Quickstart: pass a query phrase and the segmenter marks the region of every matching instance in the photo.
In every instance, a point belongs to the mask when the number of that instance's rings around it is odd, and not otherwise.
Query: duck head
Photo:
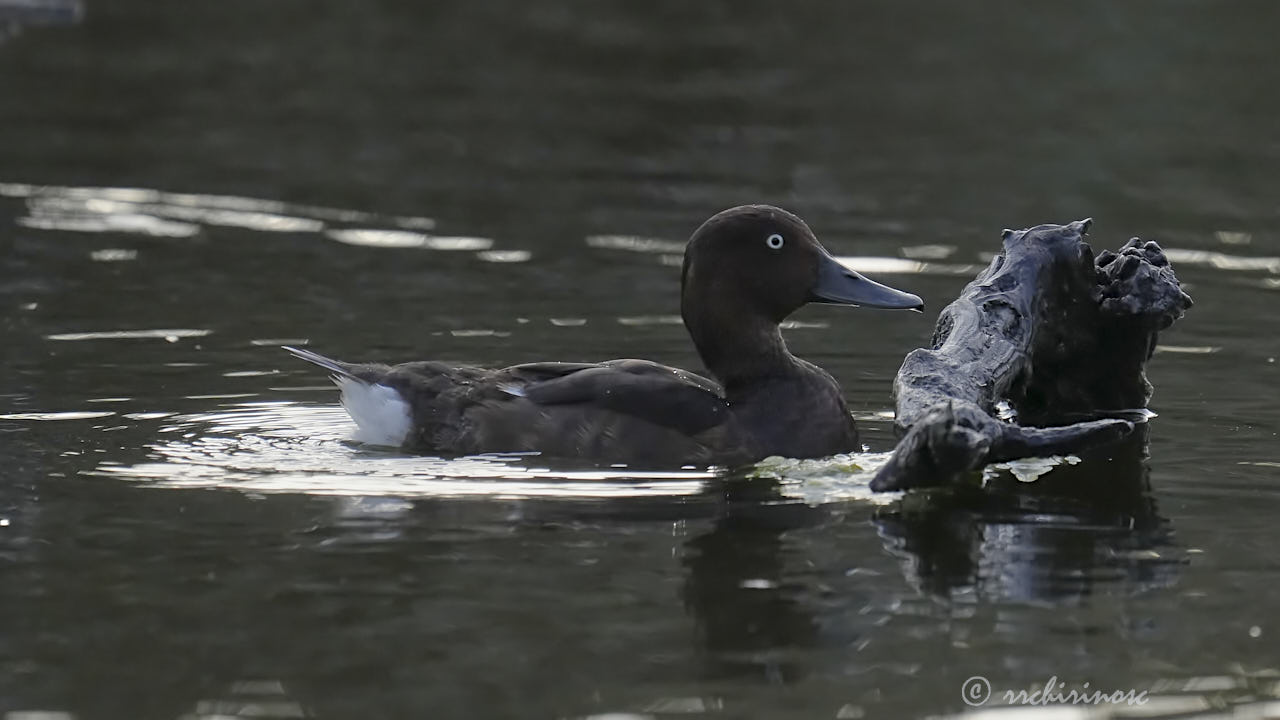
[[[824,247],[799,217],[779,208],[766,205],[747,205],[726,210],[708,219],[694,232],[685,250],[682,274],[681,315],[707,367],[726,384],[774,372],[789,356],[777,325],[802,306],[810,302],[884,308],[922,310],[924,302],[918,296],[879,284],[840,264]]]
[[[682,314],[687,322],[704,307],[731,305],[740,314],[754,314],[776,325],[809,302],[897,309],[922,310],[923,302],[918,296],[879,284],[840,264],[818,241],[802,219],[780,208],[766,205],[739,206],[714,215],[695,231],[685,250],[682,279]]]

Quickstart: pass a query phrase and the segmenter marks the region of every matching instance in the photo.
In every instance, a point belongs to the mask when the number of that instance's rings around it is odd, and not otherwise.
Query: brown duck
[[[452,366],[431,360],[394,365],[339,362],[304,349],[285,347],[293,355],[329,370],[340,388],[342,404],[359,427],[357,440],[423,452],[453,455],[535,451],[543,455],[641,467],[729,465],[753,462],[769,456],[820,457],[858,449],[857,432],[837,382],[826,371],[789,353],[778,324],[808,302],[920,310],[921,298],[874,282],[836,262],[799,217],[770,205],[750,205],[725,210],[701,224],[687,244],[682,271],[681,314],[699,355],[714,380],[680,369],[634,358],[595,363],[538,362],[497,369]]]

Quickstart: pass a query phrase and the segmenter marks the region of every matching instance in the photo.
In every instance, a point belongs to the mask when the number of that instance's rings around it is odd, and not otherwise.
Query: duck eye
[[[777,250],[782,248],[784,244],[784,238],[779,234],[770,234],[766,239],[766,244],[770,249]]]

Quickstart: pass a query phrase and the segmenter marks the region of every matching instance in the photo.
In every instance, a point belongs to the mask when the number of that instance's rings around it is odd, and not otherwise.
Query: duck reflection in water
[[[787,649],[812,647],[820,643],[820,628],[815,609],[804,600],[810,588],[792,577],[803,556],[788,547],[784,536],[788,531],[821,525],[831,520],[827,511],[797,503],[778,503],[777,487],[768,481],[731,480],[724,482],[725,504],[711,531],[693,538],[686,545],[683,559],[687,574],[683,592],[685,605],[695,620],[698,647],[707,653],[707,673],[713,677],[762,674],[770,682],[790,682],[803,674],[794,657],[788,659]],[[772,503],[753,502],[756,493],[765,495]]]

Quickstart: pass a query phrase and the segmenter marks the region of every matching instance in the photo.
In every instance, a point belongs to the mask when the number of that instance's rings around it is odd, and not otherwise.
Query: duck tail
[[[305,349],[288,346],[280,346],[286,351],[298,358],[330,371],[336,381],[340,378],[355,380],[363,384],[368,383],[351,372],[347,364]]]
[[[377,374],[360,377],[352,370],[361,366],[344,363],[308,350],[287,346],[280,346],[294,356],[328,370],[331,378],[341,391],[341,403],[358,427],[355,439],[364,443],[393,447],[401,446],[413,431],[412,411],[410,405],[396,389],[372,379]],[[363,366],[367,371],[372,366]]]

